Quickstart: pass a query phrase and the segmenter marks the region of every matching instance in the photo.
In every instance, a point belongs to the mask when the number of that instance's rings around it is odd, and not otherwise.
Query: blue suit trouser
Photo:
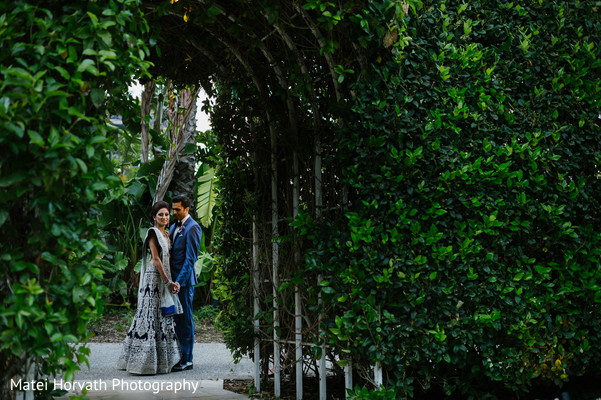
[[[191,285],[187,286],[182,286],[178,294],[182,307],[183,313],[174,316],[175,328],[176,334],[180,343],[182,353],[180,361],[180,364],[184,364],[193,361],[194,330],[194,326],[192,310],[192,306],[194,291],[194,286]]]

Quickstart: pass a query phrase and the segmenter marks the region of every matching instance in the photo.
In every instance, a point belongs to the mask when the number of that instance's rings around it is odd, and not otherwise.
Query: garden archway
[[[153,58],[156,74],[168,77],[179,83],[201,84],[207,92],[218,94],[212,115],[212,125],[219,138],[224,160],[244,164],[249,184],[243,185],[246,192],[249,223],[245,229],[252,240],[252,258],[239,265],[240,271],[247,271],[252,278],[252,296],[255,322],[250,322],[256,342],[246,348],[256,357],[262,350],[264,361],[262,367],[264,377],[270,367],[268,355],[283,354],[275,359],[275,394],[279,397],[280,361],[291,364],[293,357],[297,362],[297,396],[302,399],[303,355],[312,354],[310,348],[319,344],[321,314],[309,311],[311,301],[305,297],[303,282],[317,285],[325,278],[318,273],[299,276],[303,260],[301,245],[294,240],[281,240],[295,236],[288,222],[298,217],[300,206],[304,208],[317,221],[325,213],[340,213],[347,199],[346,190],[340,182],[341,170],[330,166],[324,183],[323,153],[332,154],[336,151],[331,137],[333,127],[344,122],[337,110],[351,97],[342,86],[346,74],[353,74],[365,52],[352,42],[337,41],[336,36],[350,36],[351,25],[334,30],[341,17],[316,4],[317,11],[297,1],[260,4],[253,2],[179,2],[172,4],[145,2],[151,23],[160,27],[158,46],[161,54]],[[318,368],[325,386],[325,356]],[[258,369],[255,384],[260,389],[260,373]],[[327,30],[316,18],[326,19]],[[327,352],[323,342],[318,352]],[[324,150],[323,140],[329,143]]]

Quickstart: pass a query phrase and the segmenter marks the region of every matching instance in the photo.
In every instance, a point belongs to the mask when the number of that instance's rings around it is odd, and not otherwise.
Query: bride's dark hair
[[[163,208],[167,208],[169,211],[169,207],[170,208],[168,203],[164,201],[157,201],[152,207],[150,217],[152,222],[156,214]]]

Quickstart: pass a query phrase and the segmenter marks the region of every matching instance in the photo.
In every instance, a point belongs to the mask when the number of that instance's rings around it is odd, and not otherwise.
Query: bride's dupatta
[[[152,227],[147,231],[143,246],[142,253],[143,254],[142,263],[140,274],[140,287],[143,287],[144,281],[144,274],[148,266],[147,253],[148,249],[149,235],[153,229],[160,247],[160,254],[163,267],[168,278],[172,280],[170,268],[169,255],[169,243],[167,238],[161,233],[159,229]],[[170,292],[167,286],[160,280],[158,287],[159,291],[160,305],[161,311],[164,316],[169,316],[177,314],[182,314],[183,310],[178,295]]]

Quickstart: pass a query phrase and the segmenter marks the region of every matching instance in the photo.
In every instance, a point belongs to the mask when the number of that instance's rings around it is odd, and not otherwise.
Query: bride
[[[169,233],[165,229],[169,222],[169,204],[163,201],[159,201],[153,205],[151,214],[154,224],[147,232],[142,251],[142,263],[136,313],[123,344],[117,367],[133,374],[147,374],[168,373],[180,359],[180,347],[176,336],[173,315],[182,312],[177,294],[180,284],[172,282],[169,261],[169,254],[170,246]],[[146,265],[146,258],[148,247],[151,254],[150,265]]]

